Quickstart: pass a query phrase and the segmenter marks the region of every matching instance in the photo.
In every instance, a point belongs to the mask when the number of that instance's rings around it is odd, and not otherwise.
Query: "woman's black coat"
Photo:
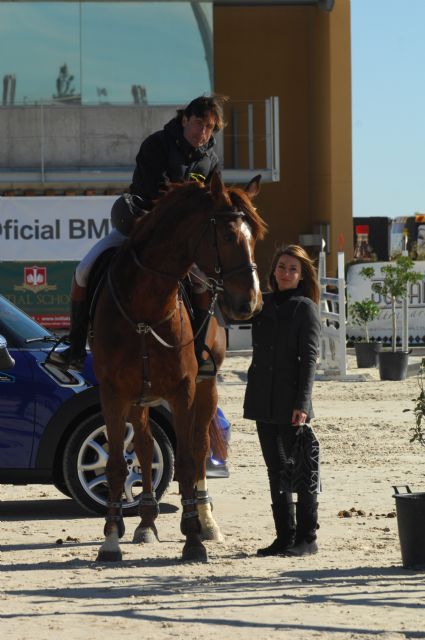
[[[291,424],[293,409],[305,411],[309,419],[313,417],[311,398],[318,354],[321,325],[317,305],[308,298],[300,295],[296,289],[292,296],[277,305],[273,294],[264,294],[264,308],[252,321],[253,357],[249,372],[244,404],[244,417],[258,421],[280,424]]]

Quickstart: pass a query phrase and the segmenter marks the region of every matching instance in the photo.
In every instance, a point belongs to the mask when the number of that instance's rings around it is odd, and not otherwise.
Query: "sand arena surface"
[[[103,536],[103,518],[88,516],[72,501],[48,486],[0,487],[0,628],[2,638],[17,640],[36,637],[41,640],[53,638],[85,639],[138,637],[146,640],[176,638],[207,640],[218,637],[227,640],[287,638],[295,639],[378,639],[425,638],[425,573],[402,568],[392,485],[410,485],[413,491],[425,491],[425,449],[408,442],[412,416],[402,410],[412,407],[417,390],[415,376],[401,382],[380,382],[377,370],[367,370],[369,381],[317,381],[314,390],[315,429],[322,446],[322,473],[323,493],[320,497],[319,554],[305,559],[257,558],[254,551],[274,539],[265,468],[260,453],[254,423],[241,418],[248,357],[228,357],[220,375],[219,402],[232,424],[231,479],[210,480],[209,487],[214,500],[214,514],[226,538],[223,544],[206,542],[210,562],[199,566],[180,562],[183,540],[179,527],[180,499],[174,482],[162,501],[158,527],[161,542],[149,547],[130,543],[139,518],[126,518],[126,534],[122,542],[123,562],[100,566],[94,562]],[[353,357],[349,357],[350,373],[356,374]],[[352,510],[352,517],[338,517],[339,512]]]

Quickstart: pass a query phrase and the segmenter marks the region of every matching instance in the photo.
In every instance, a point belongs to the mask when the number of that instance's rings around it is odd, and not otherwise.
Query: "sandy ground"
[[[177,485],[173,483],[163,500],[158,526],[162,543],[143,547],[130,543],[138,518],[126,518],[127,532],[122,545],[124,556],[122,564],[99,565],[94,562],[102,536],[103,519],[86,515],[72,500],[65,498],[51,486],[0,487],[0,636],[14,640],[36,637],[41,640],[53,638],[88,639],[134,637],[161,640],[166,638],[205,639],[220,637],[226,640],[288,638],[376,639],[425,638],[425,572],[402,568],[392,485],[410,485],[415,491],[424,491],[425,450],[408,442],[412,415],[404,412],[417,392],[414,376],[402,382],[380,382],[376,370],[367,370],[368,381],[317,381],[315,387],[315,428],[322,445],[322,471],[323,493],[320,498],[319,555],[301,559],[255,557],[256,548],[272,540],[273,533],[266,477],[253,423],[240,417],[248,357],[228,357],[220,379],[220,404],[232,423],[231,478],[209,481],[215,507],[214,513],[226,538],[223,544],[208,542],[209,563],[200,565],[181,563],[182,539],[179,528]],[[351,518],[338,517],[339,511],[355,509]],[[350,357],[350,374],[358,374]]]

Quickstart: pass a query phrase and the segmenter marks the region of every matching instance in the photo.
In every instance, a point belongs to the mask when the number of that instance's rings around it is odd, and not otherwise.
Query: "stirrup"
[[[54,366],[63,371],[67,371],[70,369],[75,370],[78,372],[82,372],[84,368],[85,360],[86,356],[86,352],[82,353],[77,357],[72,357],[71,347],[67,347],[69,348],[61,352],[51,351],[48,355],[45,362]]]

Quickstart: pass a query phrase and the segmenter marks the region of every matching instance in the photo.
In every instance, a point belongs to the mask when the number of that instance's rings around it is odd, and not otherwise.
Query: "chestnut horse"
[[[134,534],[134,542],[150,542],[156,532],[154,521],[159,511],[152,487],[151,471],[153,446],[148,417],[149,407],[164,398],[170,405],[177,444],[175,470],[183,505],[181,531],[186,537],[182,558],[189,561],[207,561],[207,553],[202,541],[197,505],[206,507],[202,483],[196,490],[196,483],[206,478],[206,457],[210,447],[209,432],[217,406],[216,378],[205,379],[197,383],[197,363],[194,351],[191,323],[182,299],[182,282],[194,262],[205,274],[213,295],[211,310],[216,297],[227,318],[242,321],[249,318],[261,308],[262,300],[253,252],[256,240],[264,235],[266,226],[251,203],[251,199],[258,191],[258,179],[252,180],[245,191],[237,188],[226,189],[218,176],[214,176],[209,187],[193,182],[173,186],[172,190],[162,197],[152,211],[137,222],[129,239],[117,252],[108,271],[107,284],[101,291],[95,312],[90,343],[109,443],[109,456],[106,468],[109,496],[103,543],[98,554],[99,561],[116,561],[122,558],[119,541],[124,533],[121,503],[127,468],[123,455],[123,443],[127,419],[133,424],[135,449],[141,467],[143,487],[139,509],[141,521]],[[220,366],[225,351],[224,329],[213,335],[215,355]]]

